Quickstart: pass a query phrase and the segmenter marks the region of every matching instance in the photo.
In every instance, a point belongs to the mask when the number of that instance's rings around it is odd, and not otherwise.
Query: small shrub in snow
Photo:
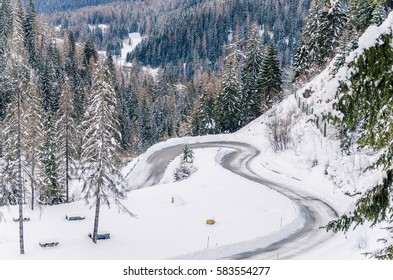
[[[182,153],[180,165],[175,171],[174,175],[174,179],[176,182],[184,180],[190,177],[196,170],[195,166],[193,165],[194,157],[193,151],[186,145],[183,150],[183,155]]]
[[[196,168],[189,164],[183,164],[183,163],[175,170],[174,177],[175,181],[181,181],[186,179],[190,177],[192,173],[194,173]]]
[[[273,150],[276,152],[281,151],[288,149],[289,145],[291,142],[291,137],[292,117],[293,113],[289,113],[286,118],[280,119],[275,117],[268,122],[267,125],[269,136],[269,140]]]

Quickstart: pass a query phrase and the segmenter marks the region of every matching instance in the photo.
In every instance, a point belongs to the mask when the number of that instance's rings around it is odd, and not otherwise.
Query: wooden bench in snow
[[[49,247],[55,247],[59,245],[59,242],[54,240],[47,240],[49,241],[45,241],[39,242],[39,245],[44,248]]]
[[[24,217],[26,218],[23,218],[24,223],[26,221],[30,221],[30,218],[28,217]],[[13,218],[14,223],[15,222],[19,222],[21,220],[18,218]]]
[[[110,233],[109,233],[106,231],[102,231],[99,233],[97,233],[97,240],[103,240],[110,239]],[[93,238],[93,235],[90,233],[87,235],[91,238]]]
[[[71,221],[84,220],[85,218],[85,216],[77,214],[72,214],[74,215],[66,215],[66,219],[69,221]]]

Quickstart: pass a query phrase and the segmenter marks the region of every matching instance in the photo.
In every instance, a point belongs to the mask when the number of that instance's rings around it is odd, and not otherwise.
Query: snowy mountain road
[[[314,248],[329,240],[333,235],[325,232],[321,227],[325,225],[331,220],[338,216],[334,208],[322,199],[309,194],[302,190],[291,187],[289,183],[284,185],[262,177],[252,170],[251,165],[252,161],[260,155],[260,151],[255,147],[246,143],[227,141],[218,141],[216,142],[209,142],[192,144],[188,144],[190,148],[194,149],[207,148],[227,148],[233,151],[224,156],[219,164],[224,168],[242,177],[269,188],[285,196],[292,201],[303,221],[304,225],[295,231],[289,232],[287,236],[269,245],[233,255],[227,255],[224,259],[285,259],[300,258],[303,253],[311,251]],[[183,149],[184,145],[177,145],[166,147],[153,153],[147,160],[148,165],[146,170],[144,182],[139,188],[153,186],[159,184],[170,161],[181,154]]]

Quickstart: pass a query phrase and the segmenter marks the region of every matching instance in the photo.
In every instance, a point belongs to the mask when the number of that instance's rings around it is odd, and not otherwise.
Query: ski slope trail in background
[[[261,185],[261,187],[267,187],[289,198],[299,210],[299,213],[304,221],[304,226],[294,232],[290,232],[285,237],[266,246],[259,247],[239,253],[226,256],[225,259],[286,259],[301,258],[302,254],[306,253],[310,251],[326,242],[335,235],[326,233],[321,227],[325,225],[330,221],[338,216],[334,208],[321,198],[315,196],[285,184],[277,183],[267,178],[262,177],[252,170],[251,163],[256,157],[261,156],[260,151],[255,147],[249,144],[239,142],[225,141],[209,142],[202,143],[188,144],[191,149],[210,148],[227,148],[233,150],[223,157],[221,162],[218,162],[222,167],[236,174]],[[147,165],[145,168],[143,183],[136,188],[150,187],[159,184],[164,174],[167,167],[171,161],[182,153],[184,146],[183,144],[166,147],[151,154],[147,160]],[[203,253],[194,255],[198,258],[203,258]]]

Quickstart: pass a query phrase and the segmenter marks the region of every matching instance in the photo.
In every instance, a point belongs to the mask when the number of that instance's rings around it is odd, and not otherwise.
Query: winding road
[[[257,183],[264,187],[270,188],[287,197],[298,207],[299,213],[304,221],[304,226],[284,238],[265,247],[255,249],[226,257],[225,259],[284,259],[299,258],[302,254],[310,251],[330,239],[334,235],[327,233],[319,227],[326,225],[331,220],[338,216],[334,208],[321,198],[309,194],[304,191],[262,177],[252,170],[251,163],[256,157],[260,156],[260,151],[255,147],[249,144],[232,141],[203,142],[202,143],[192,144],[188,144],[192,149],[205,148],[228,148],[234,151],[226,155],[220,163],[222,167],[246,179]],[[170,161],[181,154],[183,149],[184,145],[174,145],[155,152],[148,158],[145,170],[143,183],[138,188],[153,186],[159,184]]]

